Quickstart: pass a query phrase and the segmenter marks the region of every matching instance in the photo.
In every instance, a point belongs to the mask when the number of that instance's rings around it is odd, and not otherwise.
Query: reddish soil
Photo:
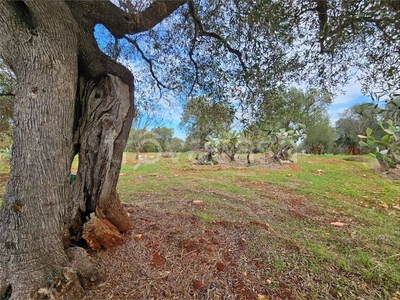
[[[294,253],[298,254],[302,250],[292,241],[284,241],[268,224],[255,221],[245,223],[241,222],[215,221],[206,224],[196,216],[183,213],[169,213],[162,209],[153,209],[131,204],[125,204],[136,226],[132,233],[127,235],[125,244],[109,250],[92,253],[92,258],[106,270],[108,276],[106,282],[96,289],[88,291],[86,299],[255,299],[312,299],[307,280],[315,281],[318,286],[318,278],[313,278],[313,274],[302,274],[296,271],[300,266],[290,266],[290,261],[285,259]],[[275,196],[285,201],[289,208],[299,209],[298,218],[307,218],[315,213],[306,209],[306,198],[289,196],[283,191],[276,191],[274,195],[268,187],[268,197]],[[276,244],[277,239],[284,248],[278,251],[285,271],[277,269],[275,259],[269,255],[277,250],[270,251],[272,243]],[[183,209],[188,203],[181,203]],[[260,207],[254,208],[259,211]]]

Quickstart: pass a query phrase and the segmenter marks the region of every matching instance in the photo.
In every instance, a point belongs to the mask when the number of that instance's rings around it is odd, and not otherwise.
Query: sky
[[[336,121],[340,118],[340,113],[356,104],[368,102],[372,102],[372,99],[363,95],[361,91],[361,85],[358,81],[354,80],[342,87],[343,93],[339,93],[333,100],[331,105],[328,110],[328,114],[329,114],[332,126],[334,126]]]

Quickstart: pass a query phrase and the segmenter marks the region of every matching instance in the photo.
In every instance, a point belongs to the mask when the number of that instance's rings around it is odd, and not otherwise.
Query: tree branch
[[[15,97],[15,94],[13,93],[0,93],[0,97]]]
[[[228,41],[218,34],[214,32],[205,31],[202,23],[199,17],[196,12],[193,2],[194,1],[190,1],[188,2],[189,6],[189,10],[192,17],[195,23],[195,29],[198,35],[201,36],[206,36],[214,38],[224,43],[226,49],[231,53],[235,54],[239,61],[245,73],[247,74],[247,68],[244,62],[242,57],[242,53],[238,50],[232,47],[228,42]]]
[[[188,2],[188,0],[156,0],[149,5],[149,7],[142,12],[134,15],[135,26],[132,33],[137,33],[149,30],[159,23],[161,22],[175,11],[182,5]]]
[[[90,20],[93,26],[97,24],[103,24],[111,33],[115,38],[122,38],[127,34],[134,34],[148,30],[152,28],[170,15],[183,4],[187,2],[187,0],[178,0],[174,1],[168,0],[157,0],[151,3],[148,8],[141,12],[134,15],[124,11],[109,1],[101,1],[88,0],[84,1],[67,1],[67,3],[71,9],[75,11],[79,10],[81,14],[86,20]]]
[[[153,63],[151,59],[147,58],[145,54],[136,41],[137,40],[132,39],[127,36],[123,37],[129,42],[138,50],[141,55],[142,58],[147,62],[149,66],[150,72],[155,81],[156,81],[159,88],[160,90],[162,86],[162,88],[171,89],[171,88],[162,83],[155,74],[153,67]]]

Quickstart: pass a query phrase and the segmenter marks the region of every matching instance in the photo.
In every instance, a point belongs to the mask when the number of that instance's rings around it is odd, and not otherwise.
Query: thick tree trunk
[[[45,285],[46,281],[62,270],[69,263],[61,242],[61,232],[71,213],[71,191],[69,180],[71,161],[74,108],[78,68],[77,63],[77,49],[76,26],[65,5],[52,1],[28,4],[10,1],[0,4],[1,10],[0,22],[3,32],[0,36],[0,48],[2,56],[13,69],[17,76],[18,86],[15,97],[13,143],[10,178],[0,212],[0,299],[7,293],[11,293],[11,299],[29,299],[33,297],[37,289]],[[25,10],[31,19],[22,21],[15,15]],[[37,31],[29,31],[31,25]],[[40,13],[46,17],[36,18]]]
[[[13,145],[10,178],[0,211],[0,298],[23,299],[39,298],[76,299],[82,298],[83,292],[79,281],[92,277],[93,265],[84,263],[88,260],[83,249],[75,248],[63,249],[69,246],[72,237],[79,238],[82,233],[92,248],[108,247],[122,241],[121,233],[132,228],[132,223],[119,201],[116,189],[122,158],[133,115],[133,74],[101,52],[93,35],[94,26],[101,22],[117,38],[147,30],[163,20],[186,1],[155,1],[139,16],[146,22],[137,22],[138,18],[123,11],[109,1],[33,1],[0,1],[0,55],[16,74],[19,84],[15,99]],[[70,185],[69,178],[73,156],[79,152],[79,167],[76,181]]]
[[[48,297],[78,299],[83,297],[83,290],[78,279],[83,280],[93,267],[83,267],[84,273],[69,259],[77,259],[75,254],[72,258],[64,252],[64,247],[69,245],[71,233],[81,233],[83,223],[89,220],[90,213],[95,212],[87,227],[101,223],[114,230],[108,235],[102,235],[100,246],[111,246],[110,242],[121,241],[121,233],[132,228],[132,223],[123,209],[116,193],[116,186],[125,145],[132,119],[133,86],[122,82],[118,77],[106,75],[90,80],[80,79],[78,87],[78,43],[77,26],[67,6],[62,2],[53,1],[35,2],[11,2],[0,2],[0,23],[3,29],[0,35],[0,53],[7,64],[11,66],[18,78],[18,87],[15,98],[13,144],[10,178],[0,211],[0,298],[25,299]],[[72,159],[79,147],[80,161],[77,179],[71,186],[69,179]],[[88,259],[81,255],[81,262]],[[55,288],[51,290],[42,287]]]

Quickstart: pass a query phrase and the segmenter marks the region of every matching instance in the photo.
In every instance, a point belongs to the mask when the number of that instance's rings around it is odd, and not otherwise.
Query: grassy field
[[[133,156],[127,153],[118,188],[122,201],[134,204],[133,214],[144,207],[147,213],[158,212],[168,213],[177,219],[192,215],[202,224],[197,226],[203,230],[218,230],[220,242],[217,251],[221,262],[236,270],[225,276],[232,276],[244,286],[242,292],[234,286],[222,288],[221,294],[227,295],[231,292],[232,298],[289,299],[400,299],[400,182],[382,178],[377,174],[375,160],[365,156],[362,162],[343,160],[344,156],[298,156],[295,164],[279,166],[261,164],[257,160],[253,166],[247,166],[243,163],[226,163],[213,166],[194,166],[193,154],[183,154],[173,158],[163,158],[147,155],[140,164],[134,164]],[[202,283],[210,291],[210,282],[217,281],[216,277],[200,274],[196,277],[203,278]],[[200,230],[187,236],[190,241],[203,238]],[[183,297],[202,298],[202,293],[178,294]],[[234,260],[223,254],[225,246],[231,249]],[[149,235],[157,233],[145,228],[138,228],[137,233],[144,231]],[[175,253],[173,249],[165,246],[164,255]],[[228,286],[232,280],[226,280],[220,284]],[[190,290],[190,284],[180,283]],[[215,295],[210,299],[224,299]],[[168,263],[162,266],[168,270]],[[170,295],[177,295],[175,289]],[[161,213],[159,223],[164,218]],[[180,239],[176,237],[171,244]],[[171,230],[164,225],[165,231]]]
[[[134,159],[134,154],[127,153],[125,157],[117,190],[135,224],[135,229],[123,247],[93,254],[93,258],[108,269],[108,279],[102,288],[89,291],[87,299],[101,298],[126,299],[391,299],[400,299],[400,182],[381,177],[377,172],[375,161],[367,156],[360,161],[345,161],[343,156],[298,156],[294,164],[281,165],[266,164],[263,158],[253,158],[255,164],[246,166],[244,157],[235,163],[222,163],[212,166],[199,166],[194,164],[194,154],[188,153],[169,158],[162,158],[156,154],[143,155],[139,164]],[[5,176],[8,168],[3,168],[0,175]]]

